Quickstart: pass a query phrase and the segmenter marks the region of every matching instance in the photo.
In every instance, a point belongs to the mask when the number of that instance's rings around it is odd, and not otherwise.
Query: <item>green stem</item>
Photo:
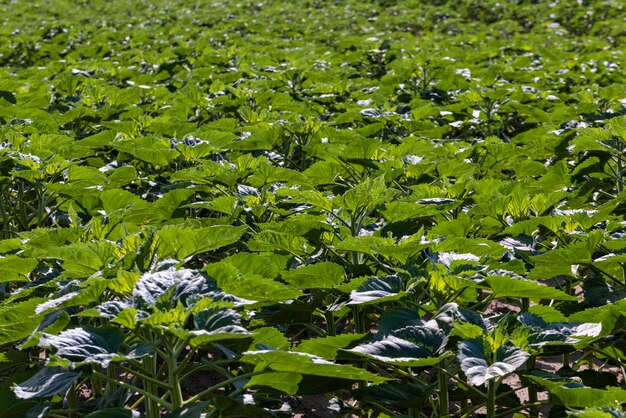
[[[305,327],[316,334],[321,337],[326,336],[326,331],[320,327],[314,324],[310,323],[307,323],[306,322]]]
[[[117,389],[116,384],[115,386],[116,376],[115,371],[112,365],[108,365],[110,366],[106,369],[107,386],[106,389],[108,393],[111,393]]]
[[[195,350],[197,349],[192,347],[184,358],[179,364],[178,366],[178,370],[180,371],[187,366],[187,365],[191,360],[195,354],[197,350]],[[183,378],[179,379],[182,380],[182,379]]]
[[[327,334],[331,336],[335,336],[336,334],[336,324],[334,318],[333,312],[329,311],[325,311],[324,315],[326,320],[327,328]]]
[[[68,404],[69,410],[74,411],[77,409],[77,403],[76,390],[77,390],[76,386],[76,382],[73,382],[68,392],[67,397]],[[72,417],[74,416],[74,412],[69,412],[67,416]]]
[[[486,408],[487,410],[487,418],[496,418],[496,391],[498,382],[492,379],[488,381],[488,391]]]
[[[439,416],[442,417],[449,415],[449,402],[448,383],[448,379],[446,374],[440,371],[438,372],[439,396]],[[442,363],[442,368],[446,368],[446,360],[444,359]]]
[[[158,388],[152,381],[148,380],[144,382],[144,386],[150,395],[151,396],[146,396],[146,412],[147,418],[160,418],[160,409],[159,404],[161,401],[158,395]],[[155,357],[151,356],[144,357],[145,374],[158,377],[156,367]]]
[[[479,397],[483,398],[487,398],[487,394],[483,392],[468,384],[464,381],[453,374],[448,372],[448,371],[443,368],[437,366],[437,369],[439,373],[445,373],[448,378],[452,378],[454,380],[461,386],[466,390],[472,392]]]
[[[146,375],[146,374],[133,369],[122,365],[118,365],[121,369],[126,371],[133,376],[147,382],[150,382],[163,388],[163,389],[170,390],[173,388],[170,385],[153,377]]]
[[[353,313],[354,331],[358,334],[365,333],[365,327],[362,312],[362,307],[358,305],[354,305],[352,309]]]
[[[172,388],[172,405],[175,410],[183,405],[183,400],[182,391],[179,378],[178,360],[177,351],[173,349],[169,354],[171,355],[167,358],[168,368],[168,373],[169,383]]]
[[[171,404],[162,400],[156,395],[128,383],[119,380],[113,379],[99,372],[94,371],[93,374],[100,378],[105,379],[114,383],[119,386],[130,390],[144,396],[148,399],[154,401],[157,405],[159,404],[169,410],[173,410]],[[160,418],[160,412],[157,407],[157,413],[156,417]]]
[[[527,298],[523,298],[521,299],[522,307],[521,305],[522,311],[522,312],[526,312],[529,310],[530,304],[530,300]]]

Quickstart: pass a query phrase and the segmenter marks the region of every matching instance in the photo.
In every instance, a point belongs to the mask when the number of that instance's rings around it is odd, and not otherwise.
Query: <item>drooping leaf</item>
[[[53,347],[56,351],[56,356],[77,363],[94,363],[106,368],[110,362],[119,356],[118,352],[125,337],[123,331],[117,327],[109,326],[94,328],[89,327],[81,328],[75,328],[64,331],[57,335],[52,335],[44,334],[40,341],[40,345],[44,347]]]
[[[364,402],[371,400],[386,405],[404,408],[419,408],[433,392],[433,386],[428,386],[410,382],[404,382],[400,383],[394,382],[386,382],[378,385],[360,388],[354,391],[355,397]]]
[[[563,384],[563,382],[553,381],[536,376],[529,376],[530,379],[543,386],[564,405],[571,407],[613,406],[617,403],[623,404],[626,403],[626,390],[618,387],[607,387],[604,389],[597,389],[588,387],[575,383]]]
[[[398,276],[392,275],[379,277],[371,277],[362,284],[355,290],[351,292],[350,297],[349,305],[356,305],[385,302],[398,299],[404,296],[402,279]]]
[[[466,375],[470,384],[475,385],[483,385],[489,380],[505,376],[513,372],[523,365],[530,356],[528,353],[516,347],[510,346],[502,346],[495,353],[493,362],[488,361],[482,339],[471,339],[460,342],[458,357],[461,363],[461,368]]]
[[[41,398],[50,397],[59,394],[64,394],[68,389],[80,376],[81,372],[69,372],[57,367],[45,367],[29,379],[21,383],[14,386],[13,390],[16,396],[21,399]]]
[[[260,350],[245,352],[241,358],[242,362],[255,365],[257,370],[270,370],[276,372],[294,373],[304,375],[310,375],[322,377],[329,377],[350,380],[365,380],[374,383],[380,383],[386,381],[386,379],[362,369],[346,365],[339,365],[310,354],[293,352]]]

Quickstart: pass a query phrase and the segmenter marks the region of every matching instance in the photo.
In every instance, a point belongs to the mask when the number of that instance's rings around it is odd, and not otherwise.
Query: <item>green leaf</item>
[[[573,314],[568,317],[568,321],[584,323],[595,323],[600,322],[602,325],[602,335],[606,335],[615,332],[616,328],[626,315],[626,301],[619,301],[617,303],[596,308],[590,308]]]
[[[441,203],[437,203],[438,201],[431,202],[426,200],[415,202],[407,202],[395,201],[387,203],[384,210],[382,212],[385,218],[391,223],[404,221],[409,219],[426,218],[440,214],[445,210],[450,210],[460,205],[461,202],[458,202],[451,199],[440,199]]]
[[[108,367],[110,362],[118,357],[118,352],[124,340],[125,336],[122,330],[114,326],[106,326],[97,328],[87,327],[81,328],[76,328],[64,331],[57,335],[44,334],[40,340],[40,347],[54,347],[56,356],[73,362],[86,364],[91,363],[99,364],[104,368]]]
[[[278,302],[293,299],[303,295],[303,293],[294,287],[284,284],[272,279],[256,274],[243,274],[233,265],[225,261],[208,265],[203,269],[206,273],[217,281],[218,286],[228,293],[249,301],[264,302]]]
[[[28,276],[31,271],[34,270],[38,263],[37,259],[31,258],[26,258],[15,255],[8,255],[0,259],[0,283],[7,282],[29,282]]]
[[[441,353],[447,341],[445,333],[436,326],[412,325],[392,331],[390,334],[378,336],[372,340],[359,345],[347,351],[359,355],[375,359],[387,363],[407,366],[422,367],[436,364],[442,360],[443,356],[438,357]]]
[[[35,312],[38,314],[47,313],[53,310],[57,310],[73,306],[84,305],[88,305],[99,300],[102,296],[103,292],[107,289],[108,284],[107,280],[101,277],[97,277],[82,283],[85,287],[77,291],[67,293],[57,298],[47,300],[47,301],[38,305]]]
[[[422,385],[410,382],[386,382],[378,385],[359,388],[353,392],[355,397],[363,402],[374,401],[386,405],[403,408],[420,408],[426,400],[430,397],[434,390],[433,386]]]
[[[302,375],[296,373],[274,372],[268,372],[263,374],[252,377],[245,386],[246,388],[259,387],[265,387],[272,388],[290,395],[294,395],[298,392],[299,384],[302,380]]]
[[[324,377],[344,379],[354,381],[363,380],[371,382],[375,384],[386,381],[387,379],[362,369],[351,366],[335,364],[310,354],[280,351],[252,351],[244,353],[240,360],[241,362],[255,365],[256,370],[270,370],[276,372],[283,372]]]
[[[533,300],[547,299],[558,300],[578,300],[576,296],[571,296],[562,291],[535,282],[518,279],[507,276],[488,276],[485,279],[493,291],[495,297],[502,298],[506,297],[519,298],[521,297]]]
[[[17,303],[12,303],[0,305],[0,345],[17,342],[29,336],[36,328],[39,324],[43,316],[34,312],[38,305],[46,300],[45,298],[33,298],[26,301]]]
[[[284,253],[302,256],[308,255],[304,249],[307,247],[308,243],[304,237],[293,234],[266,230],[255,235],[247,244],[248,248],[252,251],[257,251],[261,252],[266,251],[271,251],[280,253]]]
[[[343,334],[341,335],[315,338],[302,341],[293,351],[307,353],[320,357],[327,360],[334,360],[336,357],[339,350],[343,349],[364,338],[367,334]]]
[[[218,284],[222,287],[223,290],[238,297],[252,301],[263,302],[280,302],[293,299],[303,295],[301,291],[291,286],[285,285],[274,280],[263,277],[259,275],[246,275],[237,278],[236,280],[223,282],[218,280]]]
[[[496,352],[494,358],[494,362],[490,364],[486,356],[486,352],[482,339],[471,339],[460,342],[458,357],[461,363],[461,368],[468,378],[468,382],[472,385],[481,385],[485,384],[490,380],[503,377],[513,372],[523,365],[531,355],[517,347],[509,346],[502,346]]]
[[[613,387],[607,386],[605,390],[585,387],[577,383],[569,384],[562,382],[551,381],[537,376],[528,376],[529,379],[545,387],[553,395],[557,397],[561,404],[570,407],[615,406],[617,403],[622,404],[626,403],[626,390],[618,387]]]
[[[0,90],[0,98],[3,99],[7,102],[12,105],[16,105],[17,103],[16,97],[14,93],[4,90]]]
[[[384,334],[390,333],[394,330],[417,323],[421,320],[416,309],[408,308],[394,308],[389,310],[385,310],[381,316],[379,323],[379,332],[386,333]]]
[[[444,357],[431,357],[429,351],[419,345],[401,338],[390,335],[374,341],[363,344],[346,351],[386,363],[404,366],[419,367],[431,366],[440,362]]]
[[[386,201],[395,195],[395,191],[386,186],[384,176],[373,178],[367,177],[365,181],[359,184],[346,192],[342,197],[343,207],[354,214],[360,211],[371,209]]]
[[[103,241],[83,243],[77,243],[54,249],[49,249],[43,257],[62,260],[64,269],[69,277],[83,278],[88,277],[99,271],[113,259],[118,249],[114,243]]]
[[[405,294],[403,290],[403,281],[399,276],[391,275],[381,277],[371,277],[363,283],[355,290],[350,293],[350,299],[347,305],[358,305],[385,302],[402,298]]]
[[[328,289],[332,288],[341,283],[345,277],[344,272],[342,267],[332,262],[322,262],[316,264],[300,267],[282,274],[282,279],[288,283],[300,289],[314,289],[312,288]]]
[[[195,229],[189,227],[173,226],[166,226],[157,232],[158,244],[157,253],[162,260],[172,256],[179,260],[182,260],[193,255],[209,252],[234,243],[238,241],[247,229],[246,225],[237,227],[221,225]]]
[[[291,344],[288,338],[284,336],[281,332],[274,328],[264,327],[266,328],[259,328],[254,330],[254,334],[253,341],[248,350],[260,350],[269,348],[279,350],[288,350]]]
[[[450,336],[459,336],[463,339],[471,339],[480,338],[485,332],[485,330],[479,326],[468,322],[453,322],[453,329]]]
[[[81,372],[66,372],[57,367],[45,367],[29,379],[15,386],[13,390],[16,396],[21,399],[25,399],[49,397],[59,394],[64,394],[69,388],[80,376]]]

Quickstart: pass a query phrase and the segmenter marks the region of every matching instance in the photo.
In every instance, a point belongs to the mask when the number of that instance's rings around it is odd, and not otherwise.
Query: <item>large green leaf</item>
[[[302,381],[302,375],[297,373],[281,372],[268,372],[260,375],[253,376],[246,385],[247,388],[258,387],[256,386],[273,388],[289,395],[295,395],[298,391],[300,382]]]
[[[350,293],[349,305],[358,305],[385,302],[402,298],[405,294],[403,287],[403,281],[399,276],[391,275],[386,276],[370,278],[364,282],[355,290]]]
[[[485,350],[482,339],[470,339],[459,343],[459,352],[458,357],[461,363],[461,368],[466,375],[470,384],[475,385],[481,385],[485,384],[490,380],[503,377],[513,372],[523,365],[531,355],[517,347],[509,346],[502,346],[496,352],[492,361],[486,357]]]
[[[107,241],[97,241],[99,242],[82,243],[78,243],[58,248],[49,249],[45,254],[46,258],[58,259],[63,261],[63,267],[70,277],[88,277],[101,270],[102,268],[115,259],[118,249],[115,244]]]
[[[15,394],[18,398],[23,399],[39,398],[50,397],[59,394],[64,394],[69,388],[80,376],[81,372],[69,372],[57,367],[45,367],[36,374],[27,380],[17,385],[13,388]]]
[[[617,403],[622,404],[626,403],[626,390],[618,387],[607,387],[604,389],[597,389],[583,386],[577,383],[553,381],[536,376],[529,376],[530,379],[543,386],[564,405],[572,407],[615,406]]]
[[[106,326],[98,328],[87,327],[83,328],[75,328],[64,331],[57,335],[44,334],[40,340],[40,346],[45,347],[50,347],[54,349],[56,356],[74,363],[94,363],[106,368],[110,362],[118,357],[118,352],[120,349],[125,337],[122,330],[113,326]]]
[[[264,277],[258,274],[242,274],[236,267],[229,263],[225,262],[221,262],[207,265],[203,270],[218,282],[217,283],[222,289],[228,293],[247,300],[250,302],[276,302],[285,301],[296,298],[303,295],[301,291],[291,286],[279,282],[270,278]]]
[[[219,289],[214,281],[195,270],[187,269],[171,269],[153,273],[147,273],[141,276],[132,292],[133,301],[137,307],[145,309],[159,305],[162,307],[174,307],[178,302],[185,306],[190,306],[196,301],[204,297],[211,298],[217,300],[227,299],[234,300],[230,298]]]
[[[442,359],[443,350],[447,341],[445,333],[435,326],[416,325],[418,326],[408,326],[393,330],[389,334],[378,336],[370,341],[361,344],[347,351],[384,362],[398,365],[420,367],[438,364]]]
[[[334,360],[337,356],[338,351],[347,347],[364,338],[366,334],[342,334],[342,335],[314,338],[302,341],[293,351],[307,353],[315,355],[327,360]]]
[[[0,282],[28,282],[28,274],[37,266],[38,262],[35,258],[26,258],[15,255],[8,255],[0,259]]]
[[[334,263],[328,262],[323,262],[297,268],[282,274],[282,279],[288,283],[300,289],[309,289],[318,288],[325,289],[332,288],[341,283],[344,279],[344,272],[342,267]]]
[[[359,388],[353,392],[356,398],[364,402],[369,400],[396,407],[409,408],[420,408],[423,404],[433,392],[433,386],[428,386],[410,382],[386,382],[381,384],[373,386]]]
[[[362,380],[369,381],[373,383],[380,383],[386,381],[387,379],[362,369],[346,365],[339,365],[310,354],[281,351],[272,351],[262,350],[260,351],[251,351],[244,353],[240,360],[241,362],[255,365],[256,370],[264,370],[314,376],[343,379],[355,381]]]
[[[158,231],[156,235],[158,242],[157,253],[161,259],[165,259],[169,257],[174,257],[178,260],[183,260],[188,257],[199,254],[215,250],[234,243],[238,241],[247,229],[245,226],[236,227],[232,226],[220,226],[222,225],[193,229],[195,228],[176,226],[167,226]]]
[[[40,298],[33,298],[26,301],[17,303],[11,303],[0,305],[0,345],[4,345],[9,343],[13,343],[28,337],[38,326],[43,316],[35,313],[36,307],[47,299]]]
[[[484,279],[489,285],[493,291],[495,297],[527,298],[533,300],[547,299],[560,300],[578,300],[577,297],[569,295],[561,290],[555,289],[545,285],[542,285],[536,282],[519,279],[507,276],[489,276]]]
[[[393,197],[396,191],[386,186],[384,176],[374,178],[367,177],[365,181],[348,190],[342,197],[342,203],[344,208],[354,214],[358,212],[371,209]]]

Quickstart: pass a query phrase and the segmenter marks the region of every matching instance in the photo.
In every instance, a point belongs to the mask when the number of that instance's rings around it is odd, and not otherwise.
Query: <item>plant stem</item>
[[[67,394],[67,398],[68,406],[69,410],[74,411],[76,411],[77,407],[76,389],[76,382],[73,382]],[[74,416],[74,412],[69,412],[67,416],[72,417]]]
[[[333,312],[327,310],[324,314],[326,320],[327,328],[327,334],[331,336],[335,336],[336,334],[336,324],[334,318]]]
[[[497,382],[493,379],[488,381],[488,391],[486,409],[487,407],[487,418],[496,418],[495,410],[496,412],[496,394]]]
[[[446,374],[440,370],[438,373],[439,395],[439,416],[442,417],[447,416],[449,412],[449,402],[448,383],[448,379]],[[447,363],[444,358],[441,368],[445,368]]]
[[[528,311],[530,306],[530,302],[528,298],[523,298],[521,299],[522,307],[521,305],[522,312],[526,312]]]
[[[174,409],[181,407],[183,403],[182,391],[179,378],[179,371],[177,367],[178,359],[177,350],[172,349],[169,354],[171,355],[167,358],[168,368],[168,373],[169,383],[172,389],[172,405]]]
[[[357,305],[354,305],[352,309],[353,313],[354,331],[354,332],[358,334],[365,333],[365,328],[361,306]]]
[[[452,378],[453,379],[461,386],[465,389],[470,391],[474,393],[476,395],[480,397],[485,398],[487,397],[487,394],[466,383],[466,382],[454,375],[448,372],[444,368],[438,367],[437,368],[440,374],[441,372],[445,373],[448,378]]]
[[[153,377],[147,375],[143,373],[133,369],[127,367],[122,365],[118,365],[121,369],[138,378],[142,380],[150,382],[163,388],[163,389],[170,390],[172,389],[170,385]]]
[[[119,380],[113,379],[99,372],[94,371],[93,374],[108,381],[110,381],[121,387],[123,387],[144,396],[149,400],[152,400],[157,406],[157,414],[153,417],[160,418],[160,412],[158,409],[158,404],[159,404],[169,410],[173,410],[170,403],[162,400],[156,395],[130,384]]]
[[[160,411],[159,404],[160,400],[158,396],[158,387],[150,380],[144,381],[144,386],[148,392],[151,396],[146,396],[146,412],[147,418],[160,418]],[[156,370],[156,363],[155,358],[151,356],[144,357],[144,365],[146,374],[157,377]]]

